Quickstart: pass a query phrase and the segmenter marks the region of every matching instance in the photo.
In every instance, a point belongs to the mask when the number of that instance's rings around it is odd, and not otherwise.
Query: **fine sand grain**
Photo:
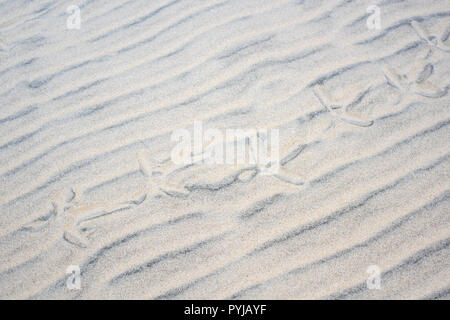
[[[325,0],[144,0],[120,1],[100,0],[52,1],[0,0],[0,299],[369,299],[446,299],[450,298],[450,0],[365,1]],[[281,168],[276,175],[262,174],[259,167],[196,164],[189,166],[173,164],[171,133],[177,129],[191,130],[200,120],[205,128],[230,129],[279,129]],[[68,266],[80,267],[80,289],[72,289],[69,282]],[[72,4],[78,7],[81,18],[79,28],[68,27]],[[374,12],[367,8],[379,9],[379,28],[369,28]]]

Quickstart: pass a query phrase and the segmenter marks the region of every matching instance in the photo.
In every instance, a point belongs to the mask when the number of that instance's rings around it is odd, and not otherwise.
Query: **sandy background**
[[[263,0],[42,1],[1,0],[0,5],[0,293],[2,299],[32,298],[207,299],[381,299],[449,298],[450,289],[450,174],[449,131],[450,47],[450,0],[375,1]],[[171,132],[182,127],[191,130],[195,120],[210,128],[279,128],[284,173],[302,182],[294,184],[269,176],[253,175],[225,166],[194,166],[174,171],[170,164]],[[72,264],[81,267],[81,290],[68,290],[66,268]],[[67,29],[68,6],[78,5],[81,16],[80,29]],[[381,289],[367,288],[368,268],[374,265],[380,269]],[[380,29],[369,29],[367,8],[375,4],[380,10]],[[159,174],[147,170],[156,166]]]

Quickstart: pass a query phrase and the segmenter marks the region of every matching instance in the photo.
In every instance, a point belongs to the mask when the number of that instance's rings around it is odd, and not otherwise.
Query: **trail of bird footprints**
[[[66,241],[81,248],[86,248],[89,244],[87,229],[83,227],[83,223],[120,212],[132,209],[142,204],[150,194],[182,198],[188,197],[191,192],[199,188],[177,180],[178,173],[188,168],[205,166],[205,153],[194,156],[194,162],[189,165],[176,165],[170,159],[160,162],[156,161],[144,150],[139,154],[137,159],[140,171],[148,180],[146,191],[134,195],[128,201],[118,202],[102,202],[91,204],[83,204],[83,192],[72,189],[63,190],[50,201],[51,209],[41,217],[22,227],[23,230],[36,231],[48,226],[59,228],[62,238]],[[412,69],[406,74],[402,74],[386,64],[382,69],[387,83],[398,91],[400,98],[413,94],[428,98],[439,98],[447,94],[446,89],[442,88],[428,80],[435,70],[432,63],[426,61],[435,49],[450,53],[450,47],[444,43],[450,36],[450,28],[441,35],[430,34],[418,21],[411,21],[412,28],[423,41],[430,47],[430,51],[424,59],[418,59]],[[349,114],[349,108],[361,104],[363,99],[374,88],[370,86],[365,88],[347,89],[347,98],[339,99],[332,98],[323,83],[312,88],[314,94],[322,106],[335,118],[348,124],[360,127],[369,127],[374,124],[374,120],[368,119],[362,119]],[[277,172],[270,175],[274,178],[287,184],[295,190],[308,183],[300,174],[288,170],[285,165],[299,156],[305,147],[293,136],[291,141],[288,145],[292,147],[280,151],[281,155],[280,160],[281,166]],[[204,189],[218,190],[234,183],[249,183],[272,164],[268,163],[261,165],[250,165],[239,167],[228,175],[222,177],[217,184],[204,186]],[[8,49],[6,43],[0,39],[0,51]]]

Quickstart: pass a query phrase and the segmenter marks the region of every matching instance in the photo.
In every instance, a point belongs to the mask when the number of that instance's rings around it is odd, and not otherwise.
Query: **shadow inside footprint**
[[[38,79],[34,80],[29,83],[29,87],[34,89],[37,88],[38,88],[46,84],[49,81],[42,79]]]

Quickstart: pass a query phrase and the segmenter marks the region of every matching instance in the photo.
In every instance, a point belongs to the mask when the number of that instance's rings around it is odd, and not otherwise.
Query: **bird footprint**
[[[426,41],[428,45],[439,49],[445,52],[450,52],[450,46],[444,43],[448,38],[449,36],[450,29],[448,28],[442,33],[440,37],[434,34],[430,34],[428,30],[420,23],[417,21],[412,20],[414,21],[411,21],[411,25],[420,38]]]
[[[330,96],[325,90],[322,85],[317,85],[319,86],[314,87],[313,91],[316,96],[323,106],[327,108],[330,113],[341,120],[350,124],[362,127],[368,127],[373,124],[373,120],[366,120],[355,117],[348,114],[348,109],[353,106],[359,103],[362,99],[371,89],[371,87],[367,87],[367,88],[358,92],[357,94],[345,99],[338,101]],[[336,112],[337,109],[343,110],[340,112]]]
[[[297,158],[304,149],[304,145],[298,143],[296,139],[292,138],[289,143],[279,149],[279,161],[268,159],[263,163],[255,156],[258,154],[253,143],[249,145],[254,162],[258,164],[252,170],[252,178],[258,175],[268,175],[273,177],[278,180],[291,185],[297,186],[301,186],[305,184],[304,176],[286,168],[286,164]],[[258,136],[263,139],[267,139],[267,136],[262,134]]]
[[[138,157],[139,167],[141,172],[148,178],[149,182],[158,188],[159,191],[170,196],[177,197],[185,197],[189,194],[189,190],[187,190],[184,186],[180,186],[170,182],[168,178],[170,174],[175,172],[180,167],[173,164],[170,160],[166,163],[158,162],[153,160],[148,156],[146,152],[141,152]]]
[[[81,225],[84,222],[92,220],[124,210],[140,205],[146,198],[146,193],[137,193],[129,200],[121,202],[102,202],[86,205],[81,205],[73,201],[74,198],[69,198],[69,202],[64,207],[64,212],[59,216],[63,219],[64,231],[64,239],[67,241],[80,247],[87,247],[89,242],[83,232],[84,230]]]
[[[146,198],[146,194],[138,193],[130,200],[122,202],[111,203],[107,202],[103,202],[86,205],[80,204],[81,193],[76,192],[71,187],[58,193],[51,201],[51,208],[48,213],[37,219],[27,224],[23,228],[26,230],[39,230],[52,223],[62,226],[63,239],[70,243],[83,248],[87,247],[89,243],[88,238],[82,233],[86,230],[81,225],[83,222],[99,218],[125,209],[129,209],[142,203]]]
[[[384,74],[388,84],[399,90],[403,94],[413,93],[430,98],[437,98],[446,94],[446,91],[438,87],[426,79],[428,79],[432,74],[434,69],[432,63],[418,62],[412,70],[407,74],[400,74],[390,67],[386,66],[383,69]]]

